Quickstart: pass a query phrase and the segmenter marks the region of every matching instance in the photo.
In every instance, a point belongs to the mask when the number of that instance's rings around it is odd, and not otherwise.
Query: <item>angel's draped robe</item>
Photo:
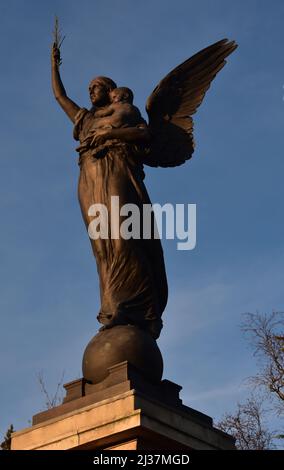
[[[101,307],[97,318],[103,325],[114,324],[132,324],[147,330],[154,338],[158,337],[162,326],[161,316],[166,306],[168,293],[162,246],[160,240],[152,236],[150,239],[136,239],[132,238],[125,240],[120,235],[118,239],[112,239],[111,214],[111,196],[119,196],[119,207],[129,203],[136,204],[140,211],[140,218],[141,230],[143,225],[143,204],[151,204],[146,188],[143,181],[144,177],[143,166],[139,158],[139,153],[136,146],[117,141],[107,141],[104,145],[100,155],[91,143],[94,133],[94,113],[83,108],[77,114],[75,119],[74,138],[80,141],[79,152],[80,175],[78,189],[79,200],[84,221],[87,228],[94,218],[88,214],[89,208],[94,204],[104,204],[108,211],[108,239],[90,239],[97,266],[100,284]],[[126,218],[120,216],[119,224]]]

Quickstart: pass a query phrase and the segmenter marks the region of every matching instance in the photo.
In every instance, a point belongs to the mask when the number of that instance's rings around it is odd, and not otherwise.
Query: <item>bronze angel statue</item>
[[[83,218],[87,229],[94,218],[90,213],[90,207],[94,204],[104,204],[111,211],[111,196],[119,196],[119,207],[130,203],[135,204],[142,210],[144,204],[151,204],[144,182],[143,165],[155,167],[172,167],[182,164],[192,156],[194,150],[193,123],[192,117],[201,103],[212,81],[224,65],[227,57],[238,47],[234,42],[223,39],[199,52],[177,67],[161,80],[148,99],[146,109],[150,120],[147,124],[133,103],[133,93],[128,87],[118,87],[110,78],[99,76],[92,80],[89,86],[91,109],[81,108],[67,96],[59,74],[60,52],[58,45],[54,43],[52,51],[52,84],[55,97],[59,104],[74,124],[74,138],[80,143],[78,148],[80,171],[78,193]],[[133,325],[147,331],[155,340],[159,336],[162,326],[162,314],[167,304],[168,288],[161,241],[155,237],[126,239],[110,236],[113,229],[110,223],[108,239],[91,239],[92,250],[96,260],[100,285],[101,304],[98,319],[105,329],[118,325]]]

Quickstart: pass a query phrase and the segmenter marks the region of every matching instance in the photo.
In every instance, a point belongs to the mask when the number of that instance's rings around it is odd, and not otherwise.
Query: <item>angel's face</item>
[[[101,83],[98,81],[94,80],[91,84],[89,88],[90,99],[93,105],[96,106],[103,106],[107,104],[108,102],[108,91],[106,87]]]

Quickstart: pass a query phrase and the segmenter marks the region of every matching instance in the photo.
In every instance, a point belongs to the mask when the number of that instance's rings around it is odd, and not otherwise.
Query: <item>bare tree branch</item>
[[[62,372],[62,375],[57,385],[57,387],[55,393],[51,397],[47,390],[45,383],[44,375],[42,371],[37,374],[37,378],[42,392],[45,397],[46,402],[45,403],[46,409],[50,409],[62,403],[61,388],[63,384],[63,383],[65,371]]]
[[[246,313],[241,327],[245,334],[249,336],[250,343],[254,349],[254,354],[257,359],[259,367],[259,372],[254,376],[249,379],[251,384],[255,386],[262,386],[270,395],[271,391],[277,399],[278,402],[276,406],[279,414],[284,413],[284,338],[283,334],[284,328],[284,312],[273,312],[270,314]]]
[[[236,447],[240,450],[262,450],[275,448],[273,441],[275,436],[275,432],[270,431],[267,426],[264,419],[266,412],[263,407],[263,400],[252,395],[244,404],[238,403],[236,411],[232,414],[226,413],[217,425],[218,428],[231,435],[236,439]]]

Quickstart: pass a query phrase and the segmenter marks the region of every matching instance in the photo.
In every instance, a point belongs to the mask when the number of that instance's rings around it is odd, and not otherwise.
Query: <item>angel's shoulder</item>
[[[82,136],[82,134],[86,134],[91,126],[95,118],[94,112],[92,110],[88,110],[85,108],[80,108],[78,112],[75,117],[74,127],[73,132],[73,136],[75,140],[80,140]]]

